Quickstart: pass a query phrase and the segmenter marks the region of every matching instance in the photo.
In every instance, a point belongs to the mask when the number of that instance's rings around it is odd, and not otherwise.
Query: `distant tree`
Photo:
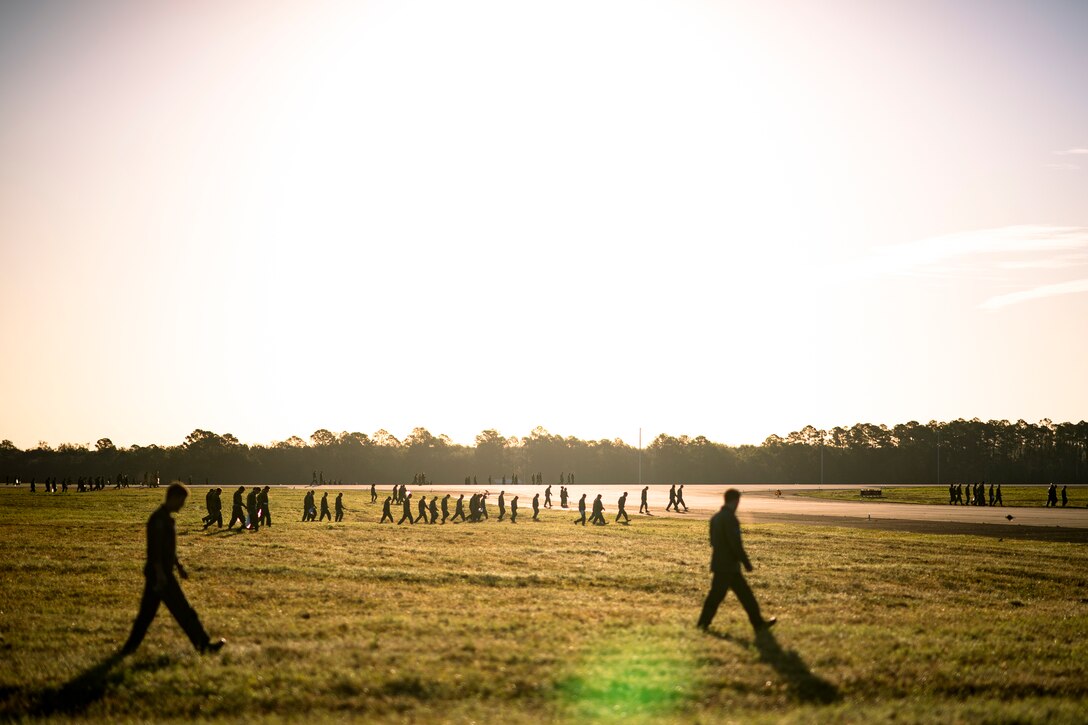
[[[101,438],[96,442],[95,447],[96,451],[100,452],[109,452],[116,451],[116,447],[110,438]]]
[[[333,433],[326,429],[319,429],[313,433],[310,437],[312,444],[317,447],[330,446],[336,443],[337,439]]]

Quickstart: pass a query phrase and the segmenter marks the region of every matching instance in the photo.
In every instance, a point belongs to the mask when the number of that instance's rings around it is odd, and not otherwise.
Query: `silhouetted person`
[[[519,498],[515,495],[512,499],[510,509],[511,514],[510,517],[511,523],[516,523],[517,512],[518,508],[517,502]]]
[[[339,492],[334,501],[335,515],[335,522],[342,522],[345,511],[342,500],[343,493]]]
[[[1063,485],[1061,492],[1061,506],[1066,507],[1068,503],[1067,485]]]
[[[316,505],[314,499],[316,493],[312,490],[308,490],[304,498],[304,504],[303,521],[306,522],[315,520],[317,513]]]
[[[710,520],[709,530],[712,553],[710,568],[713,573],[712,583],[697,624],[700,629],[707,630],[727,592],[732,589],[745,610],[754,629],[757,633],[774,625],[777,620],[773,617],[767,620],[763,619],[756,599],[740,569],[742,564],[749,573],[753,567],[742,545],[740,527],[736,512],[741,495],[738,489],[728,489],[724,495],[724,506]]]
[[[333,517],[330,512],[327,498],[329,493],[325,491],[320,501],[320,512],[318,520],[319,522],[324,521],[327,517],[331,522]]]
[[[221,494],[223,493],[221,488],[211,489],[213,498],[209,512],[209,515],[205,521],[205,529],[209,527],[212,523],[216,523],[218,528],[222,528],[223,524]]]
[[[683,492],[684,484],[681,484],[677,490],[676,499],[676,510],[678,511],[680,506],[683,506],[684,512],[688,512],[688,508],[684,500],[683,496]]]
[[[642,489],[641,494],[641,501],[640,505],[639,514],[644,513],[647,515],[652,515],[649,508],[648,503],[648,485]]]
[[[376,488],[376,484],[372,483],[370,488],[371,498],[371,502],[373,503],[377,501],[378,495]]]
[[[448,506],[451,495],[447,493],[442,500],[441,505],[441,513],[442,515],[441,524],[445,524],[449,516],[449,508]]]
[[[380,523],[384,523],[388,517],[388,519],[391,524],[395,521],[391,512],[392,498],[391,494],[385,500],[383,504],[383,514]]]
[[[998,483],[996,487],[996,491],[995,500],[996,504],[1003,507],[1002,492],[1000,483]]]
[[[237,520],[244,529],[245,523],[245,514],[243,508],[243,494],[245,490],[245,486],[239,486],[234,493],[232,499],[232,510],[231,519],[228,525],[228,529],[231,529]]]
[[[411,509],[411,494],[407,494],[403,497],[402,502],[403,511],[402,518],[396,523],[399,525],[403,523],[406,519],[411,524],[415,524],[415,520],[413,517]]]
[[[574,522],[576,524],[581,523],[584,527],[586,524],[586,494],[583,493],[578,503],[578,509],[580,517],[575,519]]]
[[[464,494],[460,494],[456,503],[455,512],[450,522],[457,521],[459,517],[462,521],[466,520],[464,509]]]
[[[259,528],[259,522],[257,512],[258,507],[257,500],[258,494],[260,489],[254,485],[250,490],[246,498],[246,510],[249,528],[255,531]]]
[[[487,520],[489,517],[487,507],[487,493],[479,495],[478,504],[478,513],[480,519]]]
[[[427,499],[425,495],[421,495],[420,500],[418,504],[416,520],[418,522],[427,523]]]
[[[568,492],[565,486],[561,486],[560,494],[561,508],[568,508]]]
[[[995,506],[995,488],[993,483],[991,481],[989,488],[989,506]]]
[[[955,485],[950,483],[948,488],[949,496],[949,504],[953,506],[956,502],[956,494]]]
[[[551,491],[552,487],[549,483],[545,490],[545,495],[544,508],[552,508]]]
[[[598,494],[593,502],[592,512],[590,518],[590,523],[597,525],[606,525],[607,523],[604,518],[603,513],[604,508],[602,498],[602,494]]]
[[[207,514],[202,520],[205,530],[210,524],[210,523],[214,518],[213,514],[215,495],[215,489],[213,488],[207,491],[205,499],[205,502]]]
[[[626,499],[628,495],[626,491],[617,501],[618,510],[615,520],[618,523],[622,515],[626,523],[629,523],[629,517],[625,510]]]
[[[201,652],[216,652],[224,646],[225,640],[221,639],[213,643],[201,623],[196,613],[189,604],[174,573],[175,567],[181,579],[187,579],[188,575],[178,560],[176,553],[176,527],[174,516],[184,505],[189,492],[183,485],[175,483],[168,486],[164,504],[154,511],[147,521],[147,558],[144,569],[145,584],[138,613],[127,641],[120,650],[122,655],[134,653],[142,641],[157,612],[160,603],[164,603],[182,628],[196,649]]]
[[[437,495],[433,495],[430,500],[429,506],[430,518],[430,524],[436,524],[438,516],[438,507],[437,503],[438,499]]]
[[[533,520],[539,520],[539,494],[535,494],[532,501],[533,515]]]
[[[268,485],[258,490],[257,497],[257,509],[258,523],[267,527],[271,527],[272,523],[268,499],[270,490]]]
[[[1057,493],[1056,484],[1051,483],[1048,489],[1047,494],[1047,502],[1046,506],[1048,507],[1057,506]]]
[[[504,490],[499,493],[497,505],[498,503],[499,514],[497,520],[501,522],[504,518],[506,513],[505,496]]]
[[[677,485],[673,484],[670,489],[669,496],[669,502],[666,508],[666,512],[677,507],[676,500],[676,486]]]

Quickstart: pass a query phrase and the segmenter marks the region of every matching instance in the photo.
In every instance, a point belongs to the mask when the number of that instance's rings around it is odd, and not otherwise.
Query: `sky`
[[[682,0],[291,2],[30,0],[0,3],[0,436],[25,449],[46,443],[178,444],[197,427],[261,444],[328,430],[406,434],[418,425],[466,444],[485,428],[520,437],[539,425],[560,435],[648,442],[661,432],[743,445],[804,427],[972,418],[1079,421],[1088,414],[1088,45],[1088,4],[1078,0],[692,1]]]

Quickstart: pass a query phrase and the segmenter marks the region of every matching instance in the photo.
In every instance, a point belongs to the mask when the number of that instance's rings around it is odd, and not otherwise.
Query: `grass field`
[[[378,526],[379,510],[362,491],[345,493],[346,522],[301,524],[301,491],[272,491],[273,528],[255,533],[201,532],[203,489],[178,516],[179,555],[193,577],[183,586],[212,635],[229,638],[220,655],[198,656],[163,609],[138,653],[118,662],[109,658],[126,637],[142,586],[144,522],[163,492],[133,490],[61,495],[29,494],[25,488],[0,490],[0,719],[39,717],[113,722],[188,719],[534,722],[776,722],[780,721],[1083,722],[1088,718],[1088,550],[1079,545],[774,524],[745,526],[746,545],[757,569],[749,578],[766,614],[780,616],[772,635],[755,639],[734,597],[727,597],[709,635],[692,627],[709,581],[705,520],[634,517],[631,526],[573,527],[571,513],[546,511],[538,524],[523,514],[518,524]]]
[[[882,488],[883,494],[882,501],[894,503],[929,504],[948,505],[948,486],[910,486],[906,487],[886,486]],[[1038,486],[1002,486],[1002,498],[1005,506],[1045,507],[1047,488]],[[862,500],[858,489],[797,490],[798,495],[824,499],[858,501]],[[1083,508],[1088,502],[1088,488],[1081,486],[1070,486],[1068,490],[1069,506]],[[1059,507],[1061,488],[1059,485]],[[990,491],[987,486],[987,498]]]

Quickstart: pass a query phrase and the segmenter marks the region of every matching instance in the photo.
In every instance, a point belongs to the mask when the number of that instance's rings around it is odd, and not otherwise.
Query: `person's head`
[[[166,489],[165,507],[172,512],[177,512],[182,508],[189,494],[188,488],[184,484],[178,483],[173,483]]]
[[[270,487],[266,485],[263,489],[264,492],[268,492],[270,489]]]
[[[392,497],[388,495],[385,501],[386,503],[391,502]]]
[[[244,485],[240,485],[237,490],[240,491],[240,492],[245,490],[245,489]]]
[[[222,492],[222,488],[217,488],[216,491],[217,494],[221,494]]]
[[[731,510],[736,510],[741,497],[741,492],[736,489],[728,489],[724,495],[724,500],[725,506]]]

